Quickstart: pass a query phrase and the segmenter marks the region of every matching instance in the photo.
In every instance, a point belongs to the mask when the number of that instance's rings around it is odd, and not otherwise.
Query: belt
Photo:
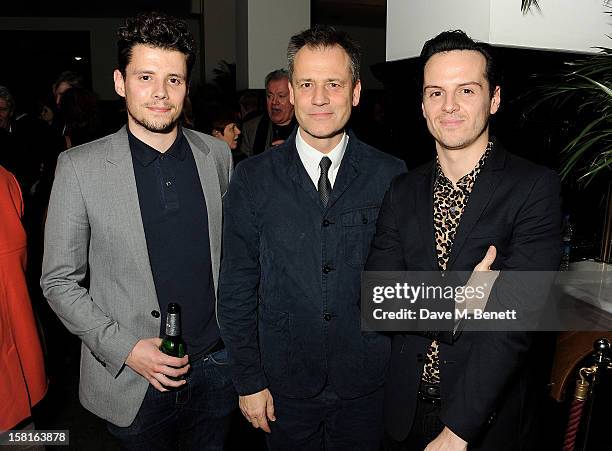
[[[225,346],[223,341],[220,337],[218,340],[211,348],[204,352],[205,355],[214,353],[221,350],[225,348]]]
[[[419,389],[419,397],[424,401],[435,403],[440,403],[440,384],[432,384],[421,382]]]
[[[193,356],[190,356],[190,362],[188,363],[192,364],[199,360],[201,358],[208,355],[212,354],[225,348],[224,342],[220,337],[217,342],[209,348],[204,351],[202,351]]]

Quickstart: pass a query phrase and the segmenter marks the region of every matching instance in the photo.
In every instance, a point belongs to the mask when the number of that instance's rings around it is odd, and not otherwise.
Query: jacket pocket
[[[291,343],[291,317],[289,313],[273,310],[262,303],[259,309],[259,340],[262,363],[266,376],[272,379],[282,380],[286,379],[288,373]]]
[[[370,245],[375,231],[376,222],[379,210],[379,206],[369,206],[341,214],[341,221],[343,228],[344,252],[345,262],[350,266],[362,269],[369,252]]]

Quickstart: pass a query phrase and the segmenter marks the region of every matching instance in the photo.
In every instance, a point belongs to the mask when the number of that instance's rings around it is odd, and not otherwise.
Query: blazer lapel
[[[321,211],[325,211],[333,206],[347,189],[353,181],[359,174],[359,164],[360,148],[361,144],[353,133],[349,131],[349,140],[348,145],[340,165],[327,207],[323,207],[317,190],[305,169],[299,157],[295,143],[295,134],[298,132],[297,127],[288,140],[288,146],[286,150],[288,153],[288,174],[291,179],[306,192],[311,199],[317,204]]]
[[[111,146],[107,153],[107,161],[109,184],[113,188],[110,206],[116,212],[117,220],[124,224],[125,235],[125,244],[146,280],[147,289],[151,294],[150,299],[155,299],[155,304],[159,307],[152,274],[138,196],[132,160],[129,147],[127,132],[125,126],[113,136]]]
[[[362,144],[359,142],[354,134],[350,131],[348,144],[340,165],[330,197],[327,207],[329,210],[340,198],[359,174],[359,160]]]
[[[493,195],[500,179],[498,171],[504,168],[506,156],[506,151],[495,143],[493,149],[485,165],[475,181],[473,189],[461,218],[452,246],[447,267],[447,269],[451,269],[473,228],[478,221]]]
[[[415,209],[421,236],[424,242],[427,253],[426,257],[432,270],[437,270],[438,268],[435,237],[433,223],[433,201],[434,165],[423,168],[421,181],[415,193]]]
[[[287,146],[284,151],[286,152],[287,158],[287,173],[290,179],[299,187],[304,190],[307,195],[318,207],[321,211],[324,209],[317,190],[305,169],[299,157],[295,142],[295,135],[297,132],[297,127],[287,141]]]
[[[187,129],[183,129],[184,134],[192,150],[196,164],[206,204],[210,247],[215,293],[218,285],[218,277],[221,248],[221,229],[222,225],[220,220],[222,207],[219,176],[216,164],[206,143],[194,133]]]

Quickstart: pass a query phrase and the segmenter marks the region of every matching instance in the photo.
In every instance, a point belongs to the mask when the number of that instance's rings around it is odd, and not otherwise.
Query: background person
[[[20,187],[13,175],[0,166],[0,372],[2,376],[0,387],[0,432],[12,429],[33,429],[33,424],[31,419],[32,407],[42,400],[47,390],[47,381],[42,350],[26,282],[26,235],[21,222],[24,207]]]
[[[243,154],[247,156],[258,154],[272,147],[283,143],[295,129],[296,125],[293,106],[289,98],[289,83],[288,72],[282,68],[271,72],[265,77],[266,101],[266,113],[243,123],[243,135],[240,149]]]

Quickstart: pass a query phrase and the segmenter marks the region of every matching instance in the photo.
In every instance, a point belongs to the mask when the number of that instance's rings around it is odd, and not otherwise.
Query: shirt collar
[[[319,164],[323,157],[328,157],[332,162],[329,171],[335,173],[340,165],[348,144],[349,136],[344,131],[340,141],[329,153],[324,154],[308,144],[301,136],[301,127],[299,127],[296,133],[296,146],[299,156],[307,171],[310,174],[314,172],[318,174]]]
[[[170,156],[180,161],[184,160],[186,156],[186,150],[184,144],[185,139],[181,127],[178,128],[176,139],[166,152],[162,153],[142,141],[132,134],[127,126],[128,138],[130,149],[136,160],[144,166],[147,166],[160,156],[163,155]]]
[[[457,187],[463,187],[468,185],[470,181],[473,183],[485,164],[488,156],[491,152],[493,146],[493,142],[489,141],[484,153],[479,160],[475,167],[467,174],[461,177],[457,182]],[[439,159],[436,155],[436,183],[445,186],[453,187],[452,183],[444,174],[439,161]]]

